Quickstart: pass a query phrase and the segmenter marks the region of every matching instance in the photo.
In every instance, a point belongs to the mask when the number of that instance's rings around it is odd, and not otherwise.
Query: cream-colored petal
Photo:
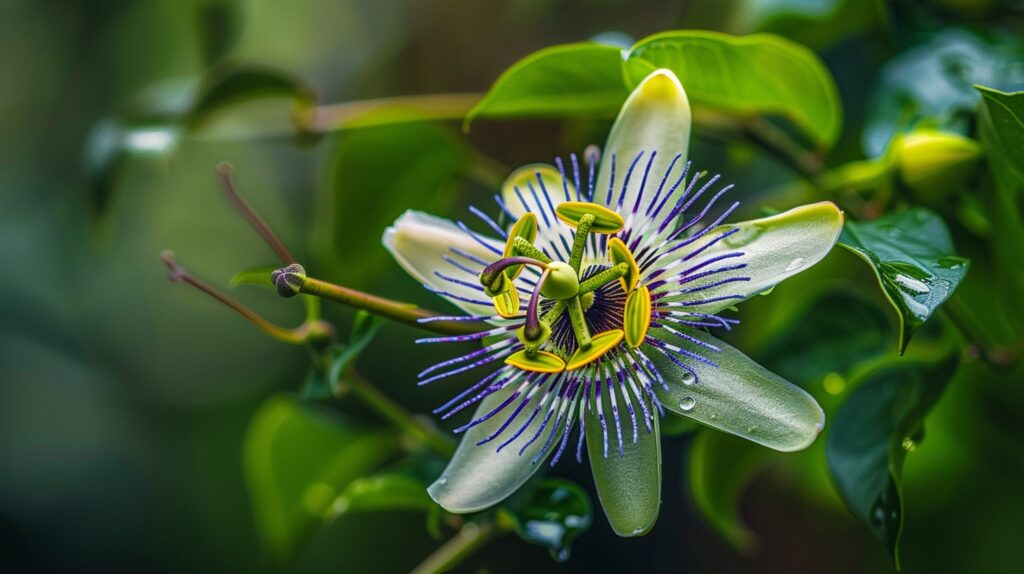
[[[642,223],[649,205],[654,200],[661,182],[666,178],[666,183],[658,200],[659,204],[681,173],[687,160],[691,126],[691,111],[686,93],[675,74],[668,69],[659,69],[651,73],[639,84],[626,101],[610,133],[604,149],[596,183],[594,201],[610,206],[628,219],[630,214],[635,212],[638,224]],[[630,166],[639,154],[639,158],[629,178],[627,187],[623,188]],[[658,218],[666,216],[670,210],[662,209]],[[649,163],[650,167],[645,186],[644,175]],[[672,196],[680,194],[684,186],[680,186]],[[613,154],[615,177],[612,180]]]
[[[479,273],[485,265],[479,262],[489,263],[500,257],[503,244],[497,240],[477,234],[475,238],[448,220],[417,211],[407,211],[385,230],[382,240],[384,246],[407,272],[430,289],[443,293],[445,298],[466,312],[475,315],[490,316],[495,314],[493,306],[483,291],[476,276],[458,267],[464,266]],[[445,278],[465,281],[468,286]]]

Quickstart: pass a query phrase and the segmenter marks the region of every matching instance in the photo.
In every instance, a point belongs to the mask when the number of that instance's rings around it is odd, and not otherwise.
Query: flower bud
[[[901,182],[922,199],[932,199],[943,196],[965,184],[973,173],[982,152],[980,145],[974,140],[960,135],[929,130],[919,130],[905,136],[897,143],[896,161]]]
[[[280,296],[287,298],[293,297],[301,292],[301,288],[305,282],[307,277],[304,269],[299,263],[294,263],[276,270],[271,273],[271,279],[277,289]]]

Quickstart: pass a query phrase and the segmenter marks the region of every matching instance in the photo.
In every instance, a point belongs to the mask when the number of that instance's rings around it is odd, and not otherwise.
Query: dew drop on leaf
[[[696,403],[695,399],[691,396],[686,396],[681,399],[678,407],[684,411],[689,411],[694,408]]]

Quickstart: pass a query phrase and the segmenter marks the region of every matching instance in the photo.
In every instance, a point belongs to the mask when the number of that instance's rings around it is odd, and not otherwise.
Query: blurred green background
[[[167,282],[157,254],[170,248],[196,273],[223,287],[237,271],[275,259],[218,192],[213,168],[224,159],[234,164],[237,185],[316,275],[437,309],[442,306],[397,267],[378,244],[381,231],[408,207],[465,218],[465,204],[486,205],[504,170],[603,143],[609,120],[478,121],[466,135],[456,121],[349,130],[297,146],[287,129],[288,105],[249,105],[175,141],[172,148],[127,157],[100,187],[88,145],[109,122],[150,101],[173,108],[181,89],[227,61],[278,68],[308,84],[322,103],[414,94],[482,92],[515,60],[550,45],[594,38],[624,43],[667,29],[698,28],[737,33],[773,31],[815,49],[834,76],[844,105],[844,131],[828,165],[880,154],[885,146],[884,98],[875,93],[901,74],[929,92],[928,70],[884,67],[899,57],[961,42],[982,45],[965,81],[995,85],[1021,83],[1020,53],[1021,3],[973,0],[892,3],[831,0],[714,1],[614,0],[467,2],[451,0],[135,1],[43,2],[4,0],[0,7],[0,331],[0,568],[5,572],[407,572],[438,546],[415,511],[347,515],[318,530],[283,564],[261,550],[243,472],[243,441],[251,416],[269,395],[299,390],[310,364],[305,350],[277,343],[204,296]],[[459,571],[881,572],[892,569],[886,550],[850,515],[829,485],[821,445],[783,458],[753,479],[740,501],[741,514],[761,543],[751,555],[740,556],[700,519],[684,485],[692,434],[665,439],[663,506],[658,527],[642,539],[617,539],[599,512],[564,564],[511,535],[497,539]],[[1024,395],[1019,376],[968,361],[927,420],[927,439],[908,457],[903,484],[906,518],[902,557],[907,572],[1013,572],[1023,561]],[[847,313],[876,327],[862,354],[894,353],[895,323],[868,267],[839,249],[819,266],[743,307],[736,345],[786,375],[787,347],[778,340],[826,289],[857,300]],[[747,216],[820,198],[775,160],[743,141],[696,133],[694,163],[737,183]],[[388,324],[359,360],[361,373],[414,413],[427,412],[451,396],[451,387],[416,388],[415,376],[438,352],[413,343],[415,329]],[[960,252],[976,262],[963,289],[983,302],[993,263],[968,224],[950,223]],[[255,288],[238,288],[238,297],[281,325],[301,322],[303,305]],[[588,467],[566,460],[551,472],[592,488]],[[353,312],[327,303],[324,311],[344,334]],[[351,419],[370,426],[380,422],[357,405],[340,406]],[[938,109],[949,110],[959,92],[939,93]],[[1005,344],[1018,341],[1012,328],[994,328]],[[982,320],[1000,323],[992,308],[977,311]]]

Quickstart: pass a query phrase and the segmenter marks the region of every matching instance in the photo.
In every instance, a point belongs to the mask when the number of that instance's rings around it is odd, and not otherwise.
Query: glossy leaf
[[[550,452],[535,460],[544,447],[552,429],[551,424],[545,427],[541,436],[520,452],[541,426],[545,417],[535,416],[522,434],[514,441],[498,451],[498,447],[510,436],[503,433],[498,437],[478,445],[499,430],[522,399],[521,394],[501,412],[465,431],[454,455],[441,475],[428,489],[430,496],[447,511],[455,513],[471,513],[490,507],[511,495],[531,477],[543,464],[543,460]],[[518,392],[520,385],[512,384],[494,392],[482,401],[473,416],[474,420],[493,411]],[[517,430],[530,419],[530,414],[546,394],[536,393],[506,427]],[[558,426],[551,440],[556,445],[561,434]]]
[[[571,543],[588,529],[592,522],[593,509],[589,496],[585,490],[576,483],[563,479],[547,478],[538,481],[522,499],[513,501],[508,510],[513,522],[516,533],[524,541],[546,547],[553,558],[561,562],[569,560]]]
[[[690,496],[695,506],[705,520],[727,541],[738,551],[748,554],[754,550],[758,542],[756,535],[744,524],[739,514],[740,499],[744,490],[749,483],[771,458],[772,451],[737,437],[717,432],[699,432],[694,440],[690,450],[687,471],[687,484]]]
[[[955,357],[943,361],[930,363],[918,360],[896,359],[862,375],[854,382],[856,388],[835,416],[826,444],[826,452],[830,470],[838,490],[850,509],[892,553],[897,569],[899,565],[899,540],[904,519],[900,483],[905,456],[923,439],[923,420],[939,398],[956,367]]]
[[[869,156],[874,157],[883,154],[894,135],[904,132],[922,122],[944,130],[965,133],[969,127],[970,117],[978,103],[978,95],[972,85],[977,83],[1003,90],[1024,89],[1023,61],[1024,45],[1020,38],[994,37],[986,39],[960,28],[948,28],[933,36],[925,43],[905,51],[885,64],[881,71],[877,86],[872,92],[862,136],[863,146]]]
[[[501,75],[482,100],[471,110],[466,119],[467,125],[477,117],[534,117],[557,116],[613,117],[628,94],[621,77],[621,50],[615,47],[594,43],[578,43],[552,47],[536,52],[516,63]]]
[[[716,366],[697,361],[688,361],[696,376],[673,362],[649,345],[644,351],[665,379],[669,389],[655,384],[655,392],[664,407],[671,412],[694,419],[701,423],[780,451],[794,451],[809,447],[824,426],[824,414],[820,406],[808,393],[765,369],[729,345],[701,331],[688,330],[687,335],[719,348],[718,353],[675,337],[661,328],[652,328],[649,335],[713,360]]]
[[[404,473],[392,472],[356,479],[349,483],[330,506],[329,513],[335,517],[361,512],[406,510],[407,511],[428,511],[437,507],[426,492],[426,484],[414,477]]]
[[[267,400],[254,415],[245,437],[243,454],[245,477],[252,501],[257,529],[264,545],[271,553],[280,558],[287,556],[315,523],[322,520],[337,495],[352,481],[370,472],[393,455],[399,447],[395,434],[369,430],[350,423],[336,414],[279,394]]]
[[[658,416],[654,417],[652,432],[648,433],[638,421],[637,443],[632,442],[631,429],[627,420],[622,421],[623,429],[621,445],[614,429],[612,410],[607,387],[601,397],[601,408],[605,421],[603,426],[594,400],[585,415],[587,451],[599,499],[614,533],[624,537],[641,536],[650,531],[657,519],[661,502],[661,454]],[[616,402],[622,405],[624,399],[620,396]],[[626,417],[625,413],[621,412],[619,417]]]
[[[1020,311],[1019,297],[1024,288],[1024,267],[1020,266],[1021,250],[1024,246],[1024,158],[1024,92],[1009,94],[978,86],[982,96],[979,117],[979,131],[986,153],[995,187],[990,217],[997,240],[992,242],[992,247],[997,263],[997,292],[1002,301],[1002,309],[1016,310],[1017,324],[1024,327],[1024,312]]]
[[[833,80],[826,67],[813,52],[780,36],[761,34],[739,37],[714,32],[696,31],[674,31],[655,35],[641,40],[629,51],[624,67],[624,75],[629,86],[635,86],[652,71],[658,68],[668,68],[678,76],[694,107],[706,107],[742,117],[765,115],[779,115],[789,120],[820,147],[827,149],[834,144],[840,133],[842,117],[841,106]]]
[[[899,352],[903,353],[915,329],[928,320],[936,309],[952,295],[967,273],[970,261],[956,255],[948,229],[939,216],[925,209],[911,209],[906,211],[891,213],[870,222],[848,222],[843,231],[839,243],[869,263],[874,271],[886,296],[898,312],[900,323]]]
[[[843,213],[832,202],[822,202],[798,207],[782,213],[764,218],[719,226],[691,248],[677,250],[680,258],[713,241],[723,233],[738,229],[725,239],[718,241],[702,252],[699,258],[693,260],[692,265],[732,252],[742,252],[743,256],[740,261],[747,264],[746,268],[736,271],[734,275],[749,277],[748,281],[729,283],[700,291],[700,295],[707,299],[707,303],[688,306],[688,310],[706,313],[715,313],[735,304],[742,299],[721,297],[751,297],[768,290],[784,280],[811,267],[827,255],[840,235],[844,219]],[[678,299],[693,301],[695,296],[688,294]],[[670,296],[664,299],[670,301],[677,299]]]

